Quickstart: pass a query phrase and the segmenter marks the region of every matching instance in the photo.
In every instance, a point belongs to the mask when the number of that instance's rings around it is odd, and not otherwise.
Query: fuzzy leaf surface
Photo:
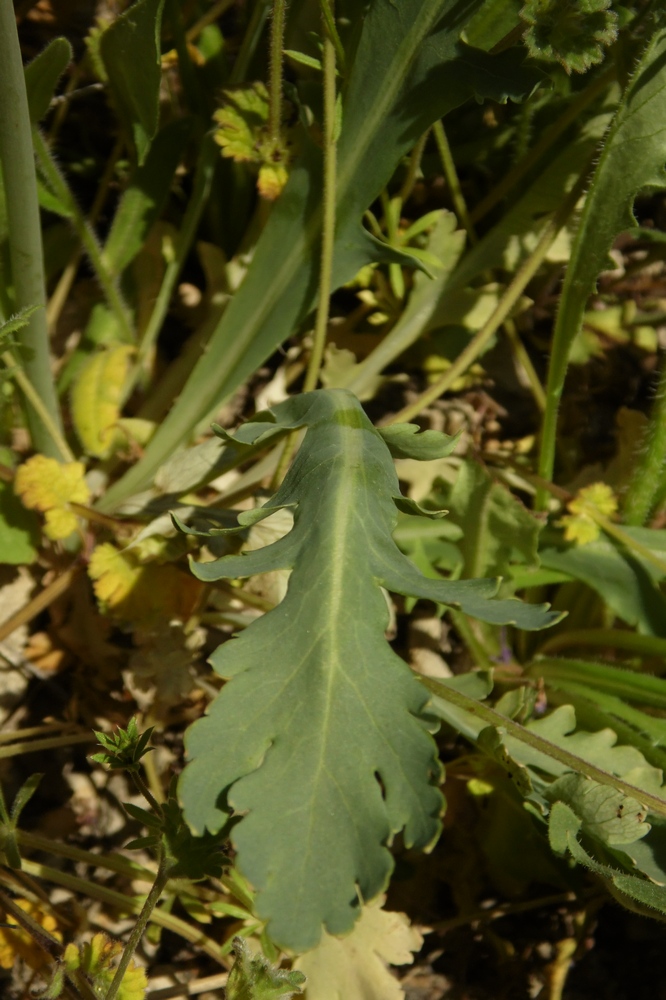
[[[303,445],[280,489],[267,504],[238,518],[244,527],[285,506],[294,512],[294,526],[288,534],[267,547],[192,567],[201,580],[243,577],[279,569],[292,569],[285,600],[213,654],[213,668],[229,681],[212,704],[208,717],[194,724],[187,736],[188,763],[179,786],[186,818],[196,832],[219,830],[232,810],[244,816],[231,833],[241,871],[258,890],[257,910],[275,941],[300,953],[316,946],[323,924],[331,935],[350,931],[359,912],[357,887],[365,901],[383,891],[393,864],[386,844],[402,829],[406,844],[426,847],[437,837],[442,799],[437,787],[439,768],[435,744],[420,717],[429,696],[383,638],[389,615],[381,588],[456,606],[486,621],[540,629],[555,619],[541,606],[528,606],[514,600],[493,600],[497,581],[425,579],[399,550],[391,535],[397,519],[398,480],[386,443],[347,390],[320,390],[279,403],[266,418],[242,426],[235,439],[251,445],[280,428],[307,427]]]

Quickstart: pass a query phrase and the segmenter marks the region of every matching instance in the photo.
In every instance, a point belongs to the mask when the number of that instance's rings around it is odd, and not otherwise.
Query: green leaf
[[[391,454],[395,458],[409,458],[424,461],[433,460],[445,457],[451,454],[457,445],[460,434],[451,437],[432,430],[420,431],[418,424],[402,423],[378,429]]]
[[[588,298],[593,291],[599,273],[608,266],[608,254],[616,235],[637,225],[632,210],[634,197],[645,187],[663,188],[666,184],[665,157],[666,128],[666,28],[654,32],[632,77],[606,137],[586,199],[572,249],[562,290],[552,345],[547,387],[549,406],[544,430],[540,473],[550,480],[552,473],[556,415],[572,346],[581,329]]]
[[[179,786],[186,818],[196,832],[219,830],[232,810],[244,816],[231,832],[240,870],[258,890],[257,910],[275,941],[301,952],[315,945],[323,923],[331,934],[349,932],[358,913],[357,890],[368,901],[384,889],[393,863],[386,844],[402,829],[406,843],[426,848],[438,834],[441,803],[436,747],[419,717],[429,696],[384,639],[388,611],[380,588],[455,605],[481,619],[539,629],[553,620],[543,607],[492,599],[498,584],[489,580],[446,581],[423,578],[392,540],[399,484],[388,449],[354,397],[345,390],[322,390],[290,399],[268,411],[281,428],[307,427],[305,440],[281,488],[265,506],[238,518],[244,526],[284,506],[295,508],[292,532],[265,548],[192,566],[203,580],[242,577],[275,569],[292,569],[284,601],[215,653],[211,661],[219,674],[231,679],[213,703],[208,717],[194,724],[185,739],[190,758]],[[272,426],[265,419],[244,425],[235,437],[250,444],[264,438]]]
[[[446,500],[452,521],[462,529],[462,539],[458,544],[464,559],[464,576],[473,577],[505,573],[509,564],[520,563],[534,566],[538,565],[537,542],[542,525],[505,487],[494,481],[485,468],[478,462],[466,460],[461,465],[454,485]]]
[[[544,568],[561,571],[583,582],[596,591],[615,614],[630,625],[636,625],[642,634],[666,637],[666,599],[657,584],[665,575],[652,563],[642,559],[639,554],[622,549],[607,537],[601,537],[583,546],[545,546],[540,551],[540,561]],[[623,530],[634,539],[657,553],[666,553],[666,532],[625,526]]]
[[[39,519],[35,513],[26,509],[9,484],[0,481],[0,562],[4,564],[19,565],[31,564],[35,561],[41,534]]]
[[[226,1000],[288,1000],[292,997],[303,993],[302,987],[307,979],[302,972],[285,970],[273,967],[261,954],[254,955],[242,937],[235,937],[234,942],[235,962],[229,974],[226,989]]]
[[[165,0],[138,0],[103,33],[100,42],[100,52],[120,115],[135,144],[139,164],[144,164],[151,142],[157,133],[159,113],[159,93],[161,77],[160,42],[162,16]]]
[[[114,215],[113,224],[102,253],[112,275],[117,276],[124,270],[139,252],[144,244],[150,229],[163,209],[175,171],[192,128],[191,119],[180,119],[162,128],[151,145],[143,164],[136,169]]]
[[[550,838],[552,847],[560,853],[567,849],[576,861],[602,877],[608,888],[619,901],[633,908],[628,900],[633,900],[650,909],[666,914],[666,888],[634,875],[626,874],[596,860],[582,847],[577,835],[580,829],[580,821],[574,812],[562,802],[557,802],[553,807],[550,818]]]
[[[384,188],[399,161],[431,123],[475,95],[501,101],[520,98],[538,81],[532,71],[523,68],[513,51],[495,57],[466,46],[458,40],[467,19],[482,5],[479,0],[461,6],[457,0],[400,0],[374,0],[365,19],[345,92],[342,129],[338,150],[337,216],[333,288],[350,280],[369,261],[386,258],[405,264],[405,255],[377,242],[360,226],[363,213]],[[258,242],[249,272],[211,337],[206,350],[175,405],[146,450],[145,456],[108,493],[99,508],[110,509],[133,491],[143,488],[173,449],[253,372],[303,320],[315,304],[321,224],[321,153],[304,138],[304,151]]]
[[[59,79],[73,58],[73,50],[68,40],[64,38],[57,38],[52,40],[44,50],[29,64],[25,68],[25,78],[30,117],[31,122],[36,125],[46,114],[49,109],[55,88]]]
[[[548,798],[554,802],[565,802],[581,820],[583,830],[609,846],[631,844],[650,833],[650,824],[646,823],[647,811],[638,801],[607,785],[603,785],[579,774],[567,774],[556,780],[548,789]]]

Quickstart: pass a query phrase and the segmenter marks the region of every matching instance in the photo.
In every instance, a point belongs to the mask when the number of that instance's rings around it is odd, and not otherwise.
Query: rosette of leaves
[[[616,40],[618,27],[618,16],[611,8],[611,0],[528,0],[519,15],[527,27],[523,38],[531,56],[542,61],[559,63],[568,74],[572,72],[583,73],[603,60],[606,48]]]
[[[262,508],[240,514],[238,532],[284,507],[294,510],[294,526],[286,536],[261,549],[192,566],[201,580],[244,577],[277,569],[291,570],[286,596],[279,605],[217,651],[210,662],[228,681],[204,718],[193,725],[185,738],[189,762],[178,785],[185,817],[196,833],[219,831],[233,812],[243,816],[230,831],[239,869],[257,890],[257,915],[268,922],[268,932],[275,941],[300,953],[317,944],[323,924],[332,935],[350,931],[360,911],[359,898],[368,902],[385,888],[392,868],[389,841],[401,830],[407,844],[427,848],[437,838],[443,801],[439,788],[440,763],[424,712],[429,694],[384,639],[389,616],[382,588],[452,606],[488,622],[538,630],[557,619],[545,607],[495,599],[498,581],[426,579],[399,549],[392,536],[398,509],[417,515],[426,513],[401,495],[391,454],[428,459],[450,453],[456,440],[408,425],[374,429],[354,395],[345,390],[320,390],[290,399],[241,427],[233,439],[238,444],[256,445],[282,429],[307,428],[303,443],[280,489]]]

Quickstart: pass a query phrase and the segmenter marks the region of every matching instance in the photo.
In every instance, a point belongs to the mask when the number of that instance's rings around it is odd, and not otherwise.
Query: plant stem
[[[657,815],[666,816],[666,800],[633,785],[575,755],[517,723],[488,706],[446,685],[431,678],[419,676],[419,681],[438,697],[460,708],[491,726],[504,730],[508,735],[555,760],[574,771],[585,775],[598,783],[610,786],[642,803]]]
[[[140,913],[143,902],[135,897],[113,890],[94,882],[27,859],[22,858],[22,868],[29,874],[89,898],[95,899],[114,907],[124,913]],[[176,934],[200,949],[220,964],[225,965],[220,946],[196,928],[170,913],[158,908],[152,912],[149,918],[151,922]]]
[[[162,810],[160,805],[152,793],[150,789],[139,773],[134,768],[131,772],[131,777],[137,789],[144,797],[151,807],[157,816],[162,816]]]
[[[342,72],[344,72],[345,66],[345,53],[336,27],[333,9],[333,0],[320,0],[320,8],[324,22],[326,31],[335,48],[336,58]]]
[[[547,639],[538,649],[538,655],[551,655],[562,649],[581,646],[605,647],[626,650],[642,657],[657,657],[666,658],[666,640],[655,636],[642,635],[623,629],[604,628],[590,629],[586,628],[568,631]]]
[[[454,208],[459,220],[466,232],[471,246],[479,242],[473,227],[462,190],[451,151],[442,122],[438,120],[433,124],[433,132],[438,149],[446,182],[449,188]]]
[[[188,43],[194,43],[203,30],[215,21],[229,8],[233,5],[234,0],[217,0],[209,10],[191,27],[187,31],[185,36]]]
[[[666,354],[664,354],[657,388],[649,425],[642,450],[632,476],[624,501],[624,519],[627,524],[640,527],[645,524],[653,508],[663,478],[666,456]]]
[[[55,450],[55,455],[40,450],[51,457],[56,457],[67,463],[75,461],[75,457],[65,440],[60,421],[55,421],[41,396],[33,386],[31,381],[22,369],[21,365],[16,363],[10,351],[5,351],[2,355],[2,361],[41,421],[42,427],[47,434]]]
[[[168,881],[168,866],[164,858],[161,858],[157,874],[155,880],[138,917],[135,925],[125,946],[110,986],[104,1000],[114,1000],[122,984],[126,972],[132,958],[140,942],[151,915],[157,904]]]
[[[507,318],[518,302],[524,290],[539,268],[558,233],[575,207],[589,178],[587,169],[557,210],[546,224],[534,250],[523,263],[490,317],[440,379],[423,392],[416,400],[385,422],[391,424],[411,421],[425,408],[450,389],[451,385],[474,363],[484,350],[492,337]]]
[[[88,256],[92,266],[105,294],[106,299],[119,327],[122,340],[127,343],[132,343],[134,339],[133,323],[127,306],[123,299],[116,279],[111,273],[106,263],[97,237],[91,225],[81,211],[65,179],[61,173],[45,140],[36,127],[33,134],[35,152],[40,171],[45,181],[52,192],[68,211],[73,226]]]
[[[20,48],[12,0],[0,0],[0,160],[6,207],[12,273],[17,311],[30,306],[41,306],[30,317],[21,334],[21,360],[29,381],[36,391],[53,425],[62,436],[62,423],[51,370],[49,344],[45,310],[46,299],[41,228],[32,133]],[[35,450],[58,460],[61,456],[51,433],[44,425],[42,416],[26,398],[26,417]]]
[[[203,142],[196,169],[192,193],[177,237],[174,255],[167,265],[163,279],[149,320],[140,342],[135,363],[123,391],[124,398],[128,397],[141,376],[165,319],[174,289],[194,239],[204,207],[209,195],[215,169],[219,156],[219,150],[211,135],[207,135]]]
[[[22,625],[30,621],[40,613],[69,588],[76,576],[83,570],[83,566],[79,564],[67,569],[24,606],[7,620],[0,625],[0,641],[4,640],[14,631]]]
[[[274,146],[278,145],[280,140],[282,117],[282,79],[286,0],[273,0],[272,21],[270,41],[269,95],[268,130],[270,140]]]
[[[328,324],[332,281],[333,252],[335,235],[336,209],[336,143],[336,52],[333,42],[327,32],[323,45],[324,129],[324,157],[322,235],[318,300],[312,351],[303,387],[304,392],[313,390],[317,384],[324,352]]]

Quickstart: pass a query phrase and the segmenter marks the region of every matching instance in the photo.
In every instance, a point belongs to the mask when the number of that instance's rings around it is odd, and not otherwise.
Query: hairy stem
[[[1,360],[18,385],[26,400],[40,419],[44,430],[48,435],[56,454],[39,449],[44,453],[61,460],[66,463],[75,461],[75,457],[65,439],[60,422],[55,420],[43,399],[19,364],[17,364],[10,351],[4,351]]]
[[[282,79],[286,0],[273,0],[272,23],[270,41],[269,96],[268,130],[270,139],[273,145],[278,145],[280,138],[282,115]]]
[[[62,435],[62,423],[51,370],[45,307],[46,300],[42,241],[32,134],[21,55],[12,0],[0,0],[0,160],[5,197],[12,273],[15,293],[15,307],[18,311],[31,306],[41,307],[33,312],[21,333],[21,360],[28,379],[38,395],[53,427]],[[30,400],[25,398],[26,418],[35,449],[50,457],[61,460],[62,456],[42,418]]]
[[[608,785],[623,793],[636,799],[657,815],[666,816],[666,800],[633,785],[553,743],[501,714],[494,709],[434,679],[422,676],[418,679],[429,690],[443,700],[447,701],[491,726],[504,730],[508,735],[555,760],[572,770],[582,774],[601,784]]]
[[[123,299],[115,276],[110,273],[96,235],[92,227],[81,211],[46,142],[36,127],[33,131],[35,151],[40,171],[46,183],[53,193],[69,212],[71,222],[89,258],[90,262],[101,285],[108,304],[118,324],[123,342],[131,343],[134,339],[133,323],[127,306]]]

